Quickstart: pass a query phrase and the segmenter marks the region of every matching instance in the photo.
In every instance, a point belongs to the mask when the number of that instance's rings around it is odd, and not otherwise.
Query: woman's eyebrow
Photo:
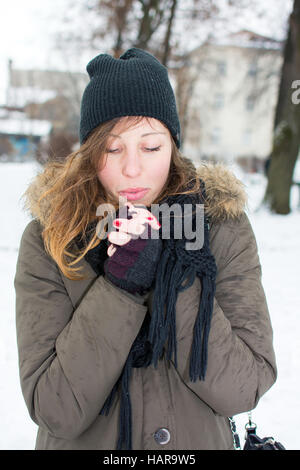
[[[142,134],[142,137],[154,134],[161,134],[165,135],[165,132],[147,132],[149,133]],[[122,136],[115,134],[111,133],[107,134],[114,137],[120,138]]]

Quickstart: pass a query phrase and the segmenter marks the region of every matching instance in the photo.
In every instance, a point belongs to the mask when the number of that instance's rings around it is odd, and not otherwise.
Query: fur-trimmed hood
[[[211,217],[212,221],[218,222],[223,220],[234,219],[240,216],[248,207],[248,198],[244,183],[238,179],[230,169],[229,167],[222,163],[212,163],[204,162],[199,166],[197,168],[197,175],[205,182],[206,198],[206,208],[207,214]]]
[[[234,219],[240,216],[247,207],[247,199],[248,199],[244,185],[224,163],[218,163],[202,162],[197,168],[197,173],[200,178],[204,180],[206,192],[206,211],[213,221],[217,222],[223,220]],[[49,199],[45,198],[39,205],[38,200],[42,193],[51,187],[56,177],[57,170],[54,169],[50,175],[43,172],[36,175],[28,187],[25,194],[25,209],[28,210],[31,216],[36,219],[43,225],[49,214],[50,206]]]

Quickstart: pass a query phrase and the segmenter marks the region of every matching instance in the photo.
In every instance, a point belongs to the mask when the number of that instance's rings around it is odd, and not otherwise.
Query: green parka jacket
[[[179,293],[176,306],[176,320],[178,367],[164,357],[159,361],[157,369],[152,365],[146,368],[133,368],[129,388],[132,405],[132,449],[137,450],[219,450],[234,449],[228,417],[255,408],[260,398],[274,383],[277,375],[270,318],[261,279],[261,268],[255,236],[245,211],[247,198],[244,186],[224,164],[209,164],[198,167],[198,174],[205,180],[207,197],[207,211],[211,218],[210,229],[210,249],[215,258],[218,270],[213,315],[209,337],[207,374],[204,381],[191,382],[189,376],[189,358],[199,301],[201,285],[198,277],[190,288]],[[97,276],[85,259],[80,261],[90,279],[75,282],[64,276],[53,259],[45,251],[41,234],[44,219],[47,215],[47,203],[43,213],[36,211],[36,199],[51,183],[42,173],[36,177],[29,189],[32,219],[25,228],[20,245],[15,278],[17,338],[21,389],[32,420],[39,426],[35,449],[115,449],[118,436],[120,396],[115,399],[108,416],[98,414],[121,373],[132,345],[142,325],[147,309],[151,312],[152,294],[145,300],[117,288],[102,276]]]

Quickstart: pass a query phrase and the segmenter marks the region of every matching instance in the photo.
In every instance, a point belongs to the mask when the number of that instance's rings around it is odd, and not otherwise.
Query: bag
[[[230,422],[231,430],[233,435],[234,449],[237,450],[286,450],[284,446],[280,442],[276,441],[273,437],[269,437],[261,438],[256,434],[256,424],[252,422],[252,417],[251,412],[248,412],[248,422],[245,426],[246,432],[245,439],[245,443],[243,449],[241,449],[239,436],[236,430],[236,425],[232,416],[228,418]]]

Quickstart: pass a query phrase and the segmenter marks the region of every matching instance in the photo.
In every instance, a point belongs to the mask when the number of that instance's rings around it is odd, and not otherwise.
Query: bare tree
[[[208,21],[217,18],[222,22],[227,21],[222,12],[221,4],[226,3],[227,11],[231,10],[241,12],[242,9],[249,8],[254,0],[131,0],[81,0],[76,4],[70,0],[64,0],[68,6],[65,10],[62,19],[60,19],[61,27],[56,36],[56,43],[62,52],[72,48],[76,51],[77,56],[87,50],[106,50],[117,57],[126,49],[130,47],[136,47],[144,49],[156,54],[163,64],[167,65],[171,57],[179,53],[183,55],[187,53],[190,47],[190,39],[196,37],[199,30],[203,33],[202,37],[209,33]]]
[[[273,145],[268,173],[268,182],[262,205],[266,206],[273,212],[280,214],[286,214],[290,213],[290,191],[292,184],[293,173],[299,150],[300,142],[300,106],[293,98],[294,89],[293,84],[300,79],[300,0],[294,0],[293,9],[289,19],[289,25],[288,34],[284,50],[284,57],[277,105],[274,122],[274,132]]]
[[[138,0],[141,7],[142,13],[139,24],[137,36],[134,42],[134,46],[142,49],[147,49],[149,42],[151,38],[155,32],[160,26],[164,20],[168,5],[169,1],[153,0]]]
[[[165,66],[167,64],[170,53],[170,42],[172,31],[173,26],[176,13],[176,9],[178,4],[178,0],[172,0],[169,19],[167,25],[165,37],[163,43],[163,51],[162,62]]]
[[[107,13],[107,28],[115,31],[116,32],[114,44],[112,48],[112,51],[115,57],[119,57],[122,52],[124,48],[124,41],[128,33],[129,26],[130,22],[130,17],[132,13],[134,0],[125,0],[121,1],[117,0],[98,0],[96,8],[96,14],[101,15],[105,9]],[[98,36],[103,37],[104,33],[104,30],[95,30],[93,36],[94,40]]]
[[[194,80],[181,69],[183,63],[186,72],[192,38],[195,45],[202,43],[195,39],[200,31],[204,41],[213,28],[213,21],[228,22],[222,12],[221,4],[227,3],[227,16],[229,10],[240,12],[257,0],[109,0],[81,0],[76,4],[70,0],[64,0],[70,2],[70,7],[66,12],[64,18],[64,25],[58,37],[58,45],[68,61],[68,56],[73,57],[66,52],[71,48],[76,56],[83,57],[89,48],[91,56],[94,51],[111,53],[118,58],[128,47],[137,47],[147,50],[155,55],[170,71],[179,83],[175,85],[179,111],[182,121],[182,141],[189,110],[189,103],[194,85]]]

